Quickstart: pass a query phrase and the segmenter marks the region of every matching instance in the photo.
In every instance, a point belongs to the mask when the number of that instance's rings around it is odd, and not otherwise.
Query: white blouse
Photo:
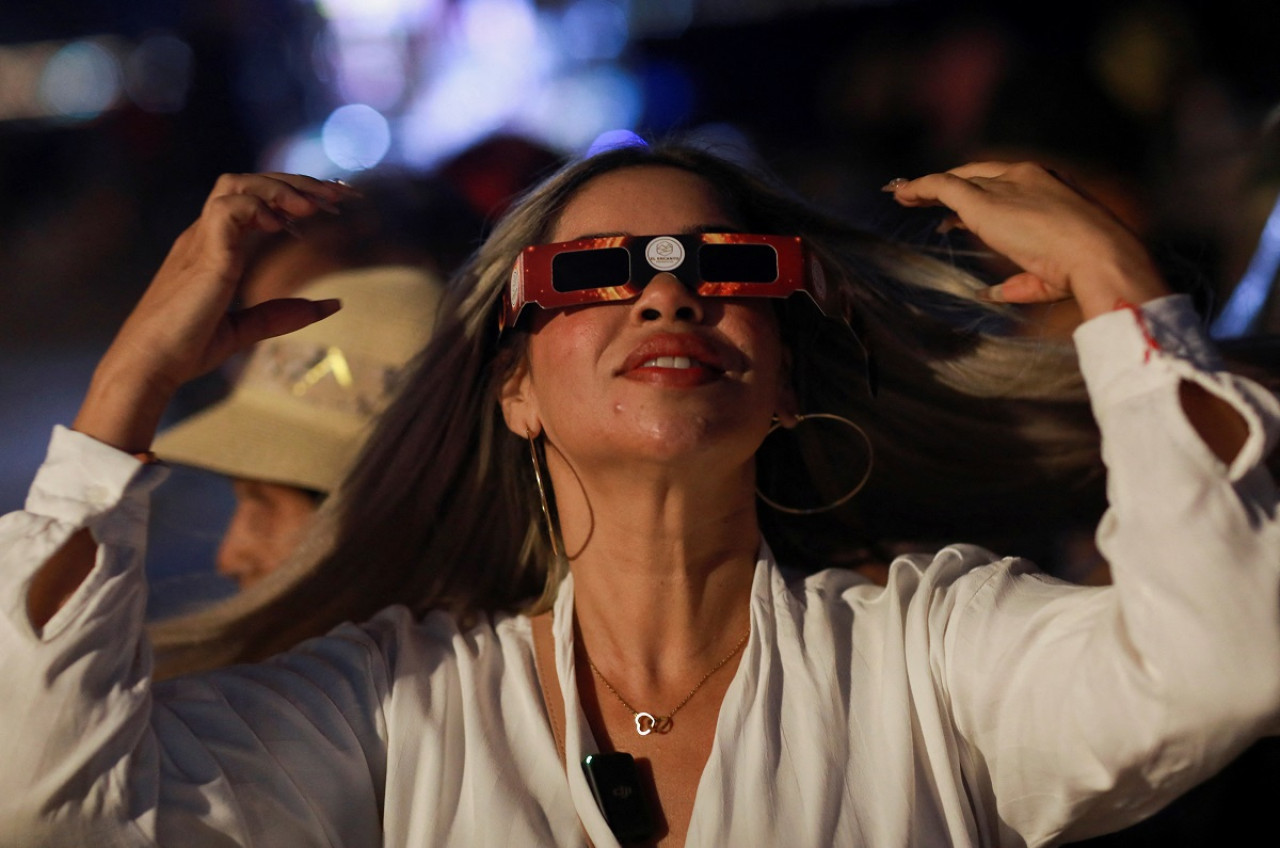
[[[895,560],[884,588],[843,570],[801,576],[781,569],[763,543],[751,591],[751,636],[725,698],[692,815],[687,845],[886,846],[1045,845],[1124,827],[1211,775],[1261,735],[1280,733],[1280,531],[1275,484],[1262,464],[1280,414],[1274,396],[1242,378],[1217,371],[1185,297],[1101,316],[1080,327],[1075,337],[1104,440],[1110,507],[1097,533],[1115,584],[1084,588],[1047,577],[1028,563],[962,544]],[[561,846],[617,846],[576,764],[596,749],[573,683],[572,579],[565,581],[555,606],[556,669],[567,710],[567,773],[561,762],[541,699],[527,618],[502,616],[463,631],[444,613],[417,620],[397,606],[361,626],[344,625],[271,661],[153,684],[143,625],[146,591],[143,569],[149,494],[166,472],[59,427],[24,510],[0,518],[0,846]],[[80,527],[88,527],[100,545],[96,568],[42,631],[33,630],[25,608],[30,577]],[[1180,412],[1178,385],[1191,380],[1230,402],[1249,425],[1248,441],[1228,467],[1213,456]]]

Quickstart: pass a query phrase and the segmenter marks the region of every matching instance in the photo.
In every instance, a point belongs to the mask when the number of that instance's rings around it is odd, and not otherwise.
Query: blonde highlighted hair
[[[616,149],[568,164],[515,204],[449,284],[437,328],[340,489],[321,509],[309,538],[292,562],[259,585],[211,609],[156,625],[153,634],[163,674],[262,658],[348,620],[362,621],[388,605],[403,604],[419,613],[443,608],[465,620],[496,612],[544,610],[554,596],[564,569],[551,554],[525,439],[507,431],[497,403],[499,388],[523,355],[526,335],[518,328],[498,338],[497,313],[515,257],[525,245],[543,242],[570,197],[593,177],[619,168],[663,165],[696,173],[719,193],[726,211],[744,231],[800,235],[818,259],[831,294],[827,318],[794,296],[778,309],[802,412],[838,412],[864,427],[874,448],[876,470],[863,493],[838,510],[818,516],[788,516],[761,509],[761,529],[784,564],[807,569],[858,564],[884,543],[995,540],[1022,515],[1067,514],[1078,508],[1095,517],[1101,503],[1098,440],[1071,344],[1010,333],[1016,315],[973,298],[980,282],[944,259],[886,239],[815,209],[757,169],[741,166],[701,148],[665,143]],[[840,461],[815,446],[820,459],[783,484],[839,491]],[[870,397],[867,352],[873,357],[879,392]]]

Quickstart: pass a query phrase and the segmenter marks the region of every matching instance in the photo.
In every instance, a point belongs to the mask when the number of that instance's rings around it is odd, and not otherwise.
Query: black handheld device
[[[582,761],[583,770],[596,801],[613,833],[623,843],[643,841],[652,837],[653,826],[644,791],[640,783],[634,759],[630,754],[623,752],[589,754]]]

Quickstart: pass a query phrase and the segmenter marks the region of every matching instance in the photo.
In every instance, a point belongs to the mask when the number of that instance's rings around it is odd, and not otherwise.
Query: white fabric
[[[1185,298],[1172,297],[1146,308],[1147,321],[1163,349],[1150,349],[1136,314],[1123,310],[1091,321],[1075,337],[1104,438],[1111,507],[1098,532],[1116,582],[1108,588],[1083,588],[1048,578],[1027,563],[963,545],[897,559],[884,589],[845,571],[789,576],[762,546],[753,585],[750,638],[725,699],[692,816],[688,845],[902,846],[1051,844],[1134,822],[1214,772],[1261,735],[1280,732],[1280,545],[1275,484],[1260,464],[1280,415],[1275,397],[1240,378],[1196,368],[1210,356]],[[509,616],[462,632],[442,613],[416,623],[403,608],[390,608],[362,627],[348,625],[267,663],[149,685],[150,655],[143,636],[145,504],[164,472],[59,427],[24,510],[0,520],[0,846],[582,846],[584,824],[597,848],[616,846],[576,765],[563,771],[539,694],[528,619]],[[79,527],[90,527],[101,548],[94,572],[41,633],[32,630],[24,605],[31,574]],[[1248,442],[1229,468],[1212,456],[1180,412],[1177,384],[1185,378],[1229,400],[1250,425]],[[596,750],[574,687],[570,579],[556,603],[556,665],[567,708],[568,761]]]

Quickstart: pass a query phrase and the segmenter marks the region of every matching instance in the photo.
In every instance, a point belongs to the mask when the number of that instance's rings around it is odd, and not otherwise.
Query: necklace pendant
[[[645,712],[636,712],[634,718],[637,733],[641,736],[646,736],[652,733],[657,725],[657,721],[652,714]]]

